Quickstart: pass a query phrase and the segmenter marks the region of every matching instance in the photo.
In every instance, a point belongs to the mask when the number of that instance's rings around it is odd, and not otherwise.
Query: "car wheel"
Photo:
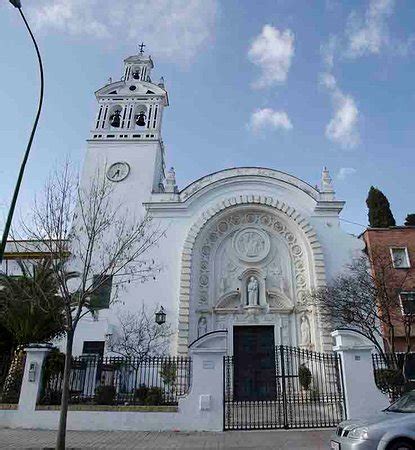
[[[391,443],[387,448],[387,450],[415,450],[415,447],[413,442],[405,439],[400,439]]]

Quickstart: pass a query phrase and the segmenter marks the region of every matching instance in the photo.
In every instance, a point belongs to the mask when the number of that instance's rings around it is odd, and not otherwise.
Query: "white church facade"
[[[156,280],[131,285],[111,307],[100,311],[97,317],[84,319],[80,324],[75,339],[74,354],[82,353],[85,342],[104,342],[117,326],[117,315],[121,309],[137,312],[143,303],[150,309],[162,304],[167,314],[167,320],[175,333],[170,347],[173,354],[187,355],[189,344],[202,335],[217,330],[228,330],[228,353],[232,355],[235,347],[234,337],[261,342],[261,329],[269,343],[303,347],[317,351],[331,351],[330,326],[324,322],[324,314],[308,302],[308,291],[325,285],[326,281],[339,272],[361,246],[361,242],[341,229],[338,217],[345,203],[336,199],[329,173],[324,168],[320,188],[314,187],[292,175],[269,168],[245,167],[226,169],[204,176],[182,189],[177,188],[174,170],[165,171],[165,156],[161,132],[163,111],[170,101],[162,78],[158,83],[151,82],[152,58],[141,53],[124,60],[124,75],[120,81],[110,83],[97,91],[98,111],[88,143],[82,176],[84,181],[105,167],[107,177],[113,182],[115,200],[127,205],[132,212],[142,215],[149,213],[165,232],[166,236],[151,252],[151,256],[163,267]]]
[[[98,174],[107,178],[111,186],[111,203],[127,207],[131,220],[149,215],[164,236],[144,254],[146,259],[153,260],[162,268],[153,280],[127,283],[122,290],[110,278],[93,312],[87,311],[76,327],[70,382],[70,403],[67,425],[69,430],[188,431],[245,430],[334,427],[345,418],[366,417],[387,406],[389,400],[377,387],[372,364],[373,343],[351,330],[334,330],[323,311],[310,301],[310,291],[326,286],[363,248],[363,241],[341,229],[339,216],[345,203],[337,199],[328,170],[323,169],[319,186],[315,187],[294,176],[271,168],[255,167],[234,167],[207,174],[183,188],[177,187],[174,169],[165,169],[165,153],[161,134],[163,113],[169,102],[163,78],[157,84],[151,81],[152,60],[142,52],[126,59],[122,79],[108,84],[96,92],[98,111],[88,140],[80,186],[89,186]],[[18,404],[0,407],[0,423],[9,428],[57,429],[59,421],[59,394],[62,389],[61,373],[46,374],[45,367],[52,344],[34,344],[27,347]],[[139,358],[120,357],[109,351],[111,338],[119,330],[121,313],[140,313],[143,305],[150,314],[163,306],[172,333],[168,355]],[[25,259],[30,263],[50,255],[42,245],[44,241],[27,241],[10,241],[1,268],[7,274],[18,275],[18,260]],[[71,249],[75,271],[79,255],[74,238]],[[54,342],[64,352],[65,341]],[[91,264],[93,275],[100,265]]]
[[[170,105],[163,78],[156,84],[152,80],[153,60],[141,52],[124,60],[124,74],[120,81],[110,82],[96,92],[98,111],[89,137],[80,183],[86,183],[98,173],[103,173],[113,185],[113,202],[127,207],[131,214],[138,217],[149,214],[165,235],[146,257],[155,260],[162,268],[158,275],[144,283],[132,283],[118,293],[116,301],[99,310],[97,314],[84,316],[76,329],[73,354],[106,353],[108,340],[118,327],[120,313],[139,312],[143,304],[151,312],[163,306],[173,333],[169,348],[172,355],[187,355],[189,345],[205,334],[219,330],[227,330],[227,354],[256,354],[262,349],[282,345],[323,352],[332,351],[331,327],[324,319],[324,313],[310,303],[308,292],[322,286],[340,271],[362,247],[361,240],[341,230],[339,217],[345,202],[337,200],[328,170],[323,169],[320,186],[316,188],[294,176],[271,168],[253,167],[235,167],[208,174],[181,189],[177,187],[174,169],[166,170],[162,131],[163,110]],[[13,271],[14,247],[10,245],[3,269],[7,272]]]

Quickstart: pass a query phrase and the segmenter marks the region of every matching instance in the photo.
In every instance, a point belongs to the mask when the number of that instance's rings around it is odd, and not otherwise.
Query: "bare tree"
[[[155,313],[149,314],[143,304],[141,309],[138,313],[124,312],[120,313],[118,317],[119,321],[119,326],[109,338],[108,343],[108,350],[114,353],[134,360],[134,363],[137,367],[147,356],[157,356],[165,354],[169,345],[169,339],[172,335],[170,326],[167,324],[160,325],[156,324],[153,318]]]
[[[397,274],[390,257],[386,257],[381,251],[372,251],[370,259],[365,255],[353,260],[346,270],[335,278],[325,287],[313,292],[311,296],[333,328],[347,328],[355,330],[369,339],[376,347],[380,355],[386,360],[383,343],[385,343],[388,351],[395,356],[397,336],[403,336],[406,343],[405,355],[410,353],[412,346],[411,338],[412,334],[412,326],[415,320],[414,311],[410,310],[402,311],[399,293],[405,290],[407,275],[406,271]]]
[[[145,281],[156,276],[160,269],[156,262],[147,256],[149,249],[156,245],[164,234],[160,227],[154,224],[150,216],[146,215],[142,218],[135,217],[123,204],[114,204],[113,184],[99,171],[84,185],[80,184],[68,162],[62,168],[54,171],[46,184],[43,195],[33,206],[33,217],[23,225],[24,232],[32,241],[30,247],[37,246],[39,251],[50,253],[52,264],[64,305],[66,345],[65,366],[63,377],[60,417],[56,448],[65,449],[66,427],[69,396],[69,385],[74,334],[81,319],[86,315],[94,311],[94,299],[101,288],[111,281],[113,288],[110,303],[116,301],[120,288],[133,281]]]

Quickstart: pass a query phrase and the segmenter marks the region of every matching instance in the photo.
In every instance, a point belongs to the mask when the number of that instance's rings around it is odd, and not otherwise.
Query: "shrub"
[[[312,375],[310,370],[304,365],[300,365],[298,373],[299,378],[299,382],[302,388],[307,391],[310,387],[312,379]]]
[[[153,387],[148,389],[148,392],[145,398],[144,403],[146,405],[161,405],[163,402],[163,392],[161,388],[157,387]]]
[[[163,380],[164,383],[168,385],[174,385],[176,381],[177,375],[177,364],[168,362],[163,364],[161,369],[160,371],[160,375]]]
[[[310,394],[310,398],[311,400],[316,402],[320,400],[320,395],[319,391],[317,387],[315,387],[311,389]]]
[[[387,394],[402,388],[405,382],[403,375],[401,370],[397,369],[389,369],[385,368],[383,369],[379,369],[375,370],[375,379],[377,387],[384,393]]]
[[[149,388],[144,384],[140,384],[138,388],[136,389],[134,393],[134,397],[138,402],[143,403],[144,403],[146,398],[148,394]]]
[[[40,401],[40,404],[51,405],[60,405],[61,403],[61,398],[62,394],[61,390],[52,389],[48,389],[43,396]]]
[[[65,363],[65,354],[60,352],[57,348],[53,348],[48,354],[45,360],[44,366],[43,377],[43,383],[46,388],[47,383],[51,381],[58,376],[63,374]]]
[[[110,405],[114,404],[115,400],[116,393],[116,389],[114,386],[110,386],[100,385],[95,389],[95,393],[94,402],[99,405]]]

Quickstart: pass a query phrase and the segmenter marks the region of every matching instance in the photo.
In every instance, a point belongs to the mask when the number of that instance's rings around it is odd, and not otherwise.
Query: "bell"
[[[136,124],[139,126],[145,126],[145,119],[146,117],[143,111],[141,111],[136,117]]]
[[[111,126],[116,128],[120,127],[121,119],[121,115],[120,110],[115,110],[113,114],[111,116],[110,114],[109,121]]]
[[[133,78],[138,80],[140,76],[140,72],[137,70],[135,70],[132,74],[132,76]]]

